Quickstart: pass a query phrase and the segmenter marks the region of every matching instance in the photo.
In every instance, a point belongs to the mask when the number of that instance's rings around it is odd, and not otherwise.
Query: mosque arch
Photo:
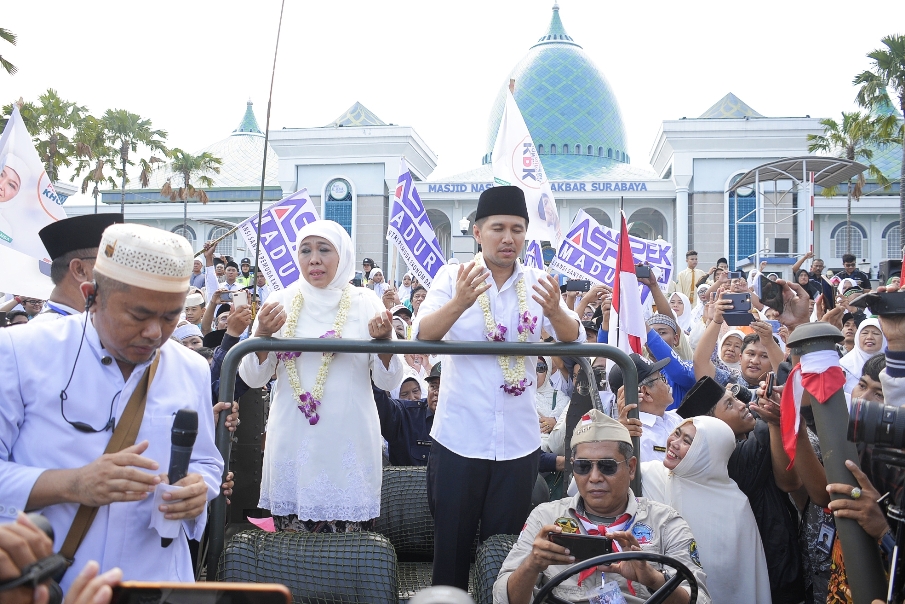
[[[600,224],[607,227],[612,228],[612,221],[608,214],[602,209],[595,207],[586,207],[581,209]]]
[[[436,236],[444,255],[444,260],[451,257],[451,222],[446,213],[441,210],[435,209],[428,209],[427,214]]]
[[[669,237],[667,222],[665,218],[661,212],[653,208],[640,208],[632,213],[629,222],[631,223],[629,229],[630,235],[649,240],[655,240],[659,237],[668,241]]]

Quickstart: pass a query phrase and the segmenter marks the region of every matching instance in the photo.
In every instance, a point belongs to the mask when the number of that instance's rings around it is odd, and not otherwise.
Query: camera
[[[752,393],[748,388],[742,385],[738,384],[732,384],[728,386],[732,395],[740,401],[747,405],[750,403],[753,398]]]
[[[23,586],[34,588],[43,583],[47,585],[49,593],[48,604],[61,604],[64,595],[58,583],[69,566],[69,562],[61,554],[54,554],[23,568],[20,576],[0,583],[0,592],[6,591]],[[49,521],[44,517],[38,514],[33,513],[28,515],[29,520],[52,540],[54,539],[54,531]]]
[[[905,448],[905,412],[901,407],[886,405],[882,403],[856,399],[852,405],[847,432],[847,437],[850,442],[869,444],[883,447],[899,449]]]

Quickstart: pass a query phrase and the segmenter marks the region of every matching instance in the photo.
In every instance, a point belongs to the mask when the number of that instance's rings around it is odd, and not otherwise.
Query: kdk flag
[[[511,92],[506,90],[506,102],[492,154],[494,184],[505,186],[511,185],[521,188],[525,194],[529,220],[526,236],[526,265],[544,268],[540,250],[540,241],[549,241],[557,248],[562,238],[560,222],[552,191],[529,131]]]
[[[400,173],[392,205],[386,238],[395,245],[403,259],[419,282],[429,288],[432,281],[441,266],[445,265],[444,255],[414,183],[406,162],[403,157],[400,166]]]
[[[556,257],[549,267],[573,279],[585,279],[615,287],[617,271],[618,248],[620,237],[619,232],[599,224],[594,218],[581,210],[576,216],[569,230],[561,243]],[[661,289],[665,289],[672,275],[671,245],[664,241],[653,242],[635,237],[629,237],[634,264],[644,263],[656,268]],[[646,303],[650,293],[646,286],[642,286],[641,301]]]
[[[34,258],[50,262],[47,252],[37,232],[52,222],[67,218],[62,206],[63,201],[56,193],[35,148],[31,137],[22,120],[18,106],[13,104],[12,114],[0,138],[0,243]]]
[[[257,263],[273,291],[284,289],[299,279],[300,273],[297,259],[298,231],[308,223],[319,220],[319,216],[308,194],[307,189],[302,189],[268,207],[262,214],[260,253]],[[257,214],[240,223],[239,228],[248,249],[254,250],[257,239]]]

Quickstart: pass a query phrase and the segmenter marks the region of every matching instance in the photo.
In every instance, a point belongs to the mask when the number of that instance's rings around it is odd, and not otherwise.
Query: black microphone
[[[198,426],[198,415],[196,411],[189,409],[181,409],[176,413],[171,433],[171,453],[168,472],[169,485],[173,485],[186,476],[192,452],[193,446],[197,436]],[[161,538],[161,546],[165,548],[171,544],[172,538]]]

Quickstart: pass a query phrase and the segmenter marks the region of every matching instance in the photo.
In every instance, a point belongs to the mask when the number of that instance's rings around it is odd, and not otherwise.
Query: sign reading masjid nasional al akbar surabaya
[[[647,184],[643,182],[629,182],[623,181],[609,182],[585,182],[565,181],[555,182],[551,181],[550,185],[552,192],[627,192],[648,191]],[[493,186],[492,182],[486,183],[427,183],[427,193],[479,193]]]

